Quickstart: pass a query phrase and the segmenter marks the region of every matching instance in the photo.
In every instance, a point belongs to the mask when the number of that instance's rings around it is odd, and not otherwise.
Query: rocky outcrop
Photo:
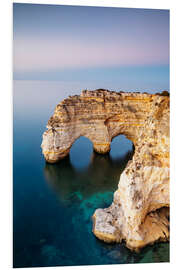
[[[121,175],[117,191],[114,194],[113,204],[108,208],[96,210],[93,216],[94,223],[93,230],[94,234],[100,239],[106,242],[120,242],[125,239],[127,247],[133,250],[138,250],[145,245],[150,244],[156,241],[167,241],[169,238],[169,220],[168,216],[169,198],[169,97],[166,92],[164,95],[158,94],[114,92],[99,89],[94,91],[82,91],[82,95],[70,97],[59,103],[56,107],[54,114],[48,122],[47,129],[43,135],[42,149],[46,160],[51,163],[56,162],[68,155],[71,147],[75,140],[81,136],[86,136],[91,140],[95,151],[103,154],[109,152],[112,139],[119,134],[123,134],[132,141],[135,147],[135,152],[131,161],[129,161],[124,171]]]

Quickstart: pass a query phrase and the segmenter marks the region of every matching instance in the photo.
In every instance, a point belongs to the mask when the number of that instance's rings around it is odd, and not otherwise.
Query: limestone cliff
[[[71,147],[75,140],[81,136],[85,136],[91,140],[95,151],[103,154],[110,151],[110,145],[113,138],[119,134],[123,134],[134,143],[135,151],[133,158],[127,165],[120,178],[118,188],[114,195],[114,199],[112,204],[109,208],[96,210],[93,216],[94,223],[93,232],[98,238],[107,242],[120,242],[125,239],[127,245],[130,249],[137,250],[146,245],[159,240],[165,241],[169,239],[169,220],[168,216],[169,198],[169,95],[138,93],[112,92],[100,89],[93,91],[82,91],[81,95],[70,97],[59,103],[56,107],[54,114],[48,121],[47,130],[43,135],[42,149],[46,160],[52,163],[56,162],[68,155]]]

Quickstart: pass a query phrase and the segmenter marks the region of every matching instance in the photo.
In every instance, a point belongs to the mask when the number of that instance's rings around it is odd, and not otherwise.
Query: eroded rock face
[[[158,94],[154,95],[143,93],[126,93],[122,92],[118,93],[105,90],[88,91],[86,90],[79,96],[70,97],[59,103],[56,107],[54,114],[50,119],[47,126],[48,130],[44,132],[42,146],[43,153],[47,161],[53,163],[58,161],[68,155],[71,147],[75,140],[81,136],[86,136],[91,140],[95,151],[103,154],[109,152],[112,139],[119,134],[123,134],[134,143],[135,148],[135,152],[132,160],[128,162],[125,170],[121,175],[117,191],[114,194],[113,204],[108,208],[96,210],[93,216],[94,223],[93,230],[94,234],[100,239],[106,242],[120,242],[125,239],[127,247],[133,250],[137,250],[146,245],[160,240],[165,241],[169,239],[169,223],[168,218],[169,196],[169,96],[164,96]]]

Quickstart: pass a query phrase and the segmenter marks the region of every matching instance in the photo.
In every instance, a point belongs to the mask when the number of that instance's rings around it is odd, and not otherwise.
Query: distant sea
[[[95,209],[108,207],[112,202],[114,192],[117,188],[120,175],[133,154],[132,143],[123,136],[118,136],[112,141],[110,155],[99,155],[93,152],[92,144],[87,138],[81,137],[72,146],[69,157],[56,164],[47,164],[42,155],[40,146],[42,139],[42,135],[46,128],[46,124],[58,102],[70,95],[79,94],[86,85],[79,83],[69,83],[41,81],[20,81],[14,81],[13,92],[14,97],[13,116],[13,267],[65,266],[86,265],[163,262],[169,262],[169,243],[160,243],[145,247],[141,252],[137,254],[127,249],[124,244],[107,244],[97,239],[92,232],[92,216]],[[102,86],[91,84],[92,90]],[[122,89],[112,89],[108,90],[124,90]]]

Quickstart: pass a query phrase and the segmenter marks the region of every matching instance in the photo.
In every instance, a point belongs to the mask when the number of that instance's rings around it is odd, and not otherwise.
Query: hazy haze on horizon
[[[127,90],[130,89],[155,89],[160,90],[165,89],[169,90],[169,11],[165,10],[114,8],[49,5],[29,4],[19,4],[17,3],[13,5],[14,12],[13,21],[13,48],[14,52],[13,57],[13,70],[15,80],[43,80],[67,82],[77,82],[81,85],[87,84],[87,89],[91,85],[113,87]]]

